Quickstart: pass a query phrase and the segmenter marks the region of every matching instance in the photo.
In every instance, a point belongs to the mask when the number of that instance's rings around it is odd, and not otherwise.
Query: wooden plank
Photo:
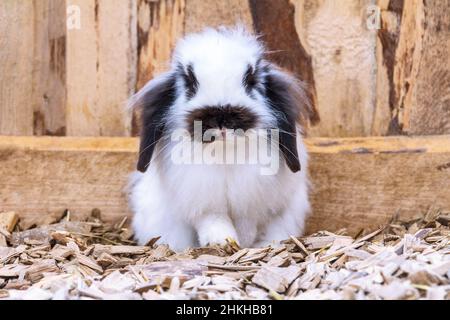
[[[124,106],[127,99],[134,90],[135,85],[136,53],[136,2],[132,0],[68,0],[68,6],[79,6],[81,14],[81,28],[68,30],[67,37],[67,133],[71,136],[125,136],[130,134],[131,121],[124,111]]]
[[[317,107],[322,121],[308,132],[312,136],[346,137],[371,135],[376,105],[376,31],[367,30],[364,12],[372,0],[325,0],[321,1],[305,0],[289,0],[291,4],[295,6],[295,23],[299,39],[307,54],[312,57],[313,76],[317,94]]]
[[[384,94],[389,99],[383,103],[390,107],[391,114],[388,127],[381,130],[391,134],[429,135],[446,134],[450,133],[450,62],[448,58],[448,53],[450,49],[450,33],[449,29],[450,19],[448,8],[450,1],[436,1],[424,3],[423,1],[377,0],[382,12],[382,28],[379,32],[379,45],[378,70],[387,77],[387,81],[379,82],[378,88],[383,88]],[[377,93],[381,96],[382,92]]]
[[[395,51],[397,44],[397,37],[395,36],[400,25],[402,6],[392,11],[391,0],[377,0],[377,5],[379,9],[380,28],[378,34],[376,45],[376,59],[377,63],[376,82],[376,106],[374,114],[374,119],[372,129],[372,135],[381,136],[388,134],[392,115],[390,104],[391,94],[390,90],[393,76],[393,68],[395,60],[392,56],[392,51]],[[377,12],[371,13],[376,15]],[[402,0],[396,2],[404,2]],[[376,16],[372,17],[377,18]]]
[[[357,138],[337,139],[313,138],[306,141],[311,155],[310,172],[313,188],[311,196],[314,213],[309,222],[309,232],[325,229],[332,231],[345,227],[353,234],[362,228],[371,227],[387,222],[398,212],[402,218],[411,218],[425,212],[431,207],[450,210],[450,192],[448,186],[450,179],[450,135],[421,138],[394,137],[386,138]],[[138,145],[137,138],[70,138],[0,137],[0,156],[2,163],[0,170],[0,211],[16,211],[24,220],[38,222],[50,215],[60,215],[63,210],[70,209],[73,216],[86,216],[95,208],[101,209],[103,217],[109,220],[118,220],[128,212],[124,191],[129,173],[134,170]]]
[[[167,70],[170,66],[171,55],[177,41],[183,36],[184,30],[184,20],[185,0],[179,0],[155,1],[151,0],[138,0],[138,37],[139,41],[138,54],[138,71],[137,90],[141,88],[150,80],[157,75]]]
[[[315,231],[328,225],[335,229],[346,226],[353,233],[369,225],[386,223],[397,212],[402,218],[412,218],[425,212],[430,208],[450,210],[450,191],[448,187],[450,179],[450,136],[445,136],[425,138],[377,138],[329,140],[325,139],[316,139],[310,147],[312,156],[310,168],[314,190],[311,199],[315,213],[310,220],[310,229]]]
[[[0,140],[6,143],[0,143],[1,172],[2,178],[0,196],[1,200],[0,211],[16,211],[27,225],[43,221],[49,216],[60,216],[64,210],[69,209],[74,217],[88,215],[94,207],[100,209],[103,216],[114,219],[127,214],[127,207],[123,192],[128,174],[135,168],[135,151],[137,141],[128,139],[95,138],[91,139],[75,138],[29,138],[12,137]],[[37,167],[31,163],[40,163]]]
[[[66,2],[59,0],[33,0],[35,12],[34,21],[35,38],[34,49],[33,90],[34,130],[34,135],[51,135],[62,136],[66,134],[66,114],[65,110],[66,100]]]
[[[159,74],[167,70],[170,66],[170,62],[173,50],[177,41],[184,35],[185,11],[185,0],[166,0],[162,1],[146,0],[138,0],[138,23],[138,40],[137,53],[138,57],[136,90],[140,90],[145,84]],[[132,123],[132,136],[138,136],[140,131],[139,124],[139,111],[134,111]]]
[[[131,131],[131,116],[126,112],[125,108],[127,100],[134,92],[136,81],[137,43],[136,19],[137,9],[137,5],[135,0],[98,0],[97,19],[98,65],[98,88],[97,105],[99,121],[99,136],[129,136]]]
[[[0,85],[0,134],[7,135],[33,135],[33,130],[32,82],[34,30],[33,25],[34,10],[32,1],[24,0],[1,0],[0,5],[0,64],[1,68]]]
[[[396,97],[396,103],[395,108],[398,113],[399,125],[405,133],[418,135],[437,134],[450,134],[450,61],[449,57],[450,45],[450,13],[448,9],[450,5],[450,0],[434,1],[430,3],[415,0],[405,2],[404,7],[398,47],[396,53],[397,64],[394,71],[394,85]]]
[[[377,4],[381,12],[381,24],[377,39],[377,105],[373,130],[373,135],[399,135],[402,131],[398,124],[398,118],[394,113],[396,98],[394,86],[394,71],[396,63],[395,55],[399,42],[399,33],[402,23],[402,19],[404,0],[377,0]]]
[[[90,0],[67,0],[67,4],[70,8],[74,6],[79,8],[81,23],[81,29],[69,29],[67,32],[67,104],[66,108],[67,130],[67,135],[72,136],[95,136],[99,134],[99,120],[96,114],[97,69],[98,56],[96,38],[96,25],[95,2]]]
[[[318,122],[320,117],[316,108],[317,102],[317,96],[312,62],[312,58],[306,51],[303,43],[299,36],[299,30],[297,30],[298,15],[300,10],[296,10],[296,6],[288,0],[270,1],[272,0],[250,0],[250,4],[255,30],[257,34],[261,35],[261,39],[270,53],[268,57],[271,61],[286,69],[290,70],[300,79],[305,82],[311,106],[311,111],[309,117],[310,122],[314,124]]]

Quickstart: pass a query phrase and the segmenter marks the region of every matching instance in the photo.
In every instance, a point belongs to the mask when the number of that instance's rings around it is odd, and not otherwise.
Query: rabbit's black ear
[[[132,98],[130,103],[132,108],[141,108],[141,136],[139,158],[137,168],[140,172],[145,172],[150,164],[156,145],[163,136],[166,125],[168,111],[173,104],[176,98],[176,78],[175,74],[165,74],[153,80]]]
[[[295,173],[301,170],[301,166],[298,153],[297,144],[297,121],[301,118],[302,108],[306,108],[307,102],[306,95],[301,83],[293,77],[279,70],[271,70],[267,75],[265,81],[265,86],[266,96],[269,102],[270,107],[274,109],[274,113],[277,118],[279,133],[279,148],[290,170]]]

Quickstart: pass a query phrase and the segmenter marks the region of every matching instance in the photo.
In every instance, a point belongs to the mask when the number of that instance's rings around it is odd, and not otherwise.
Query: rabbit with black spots
[[[208,29],[180,40],[176,48],[170,70],[151,81],[130,100],[131,108],[141,108],[141,140],[137,172],[131,176],[129,195],[130,206],[134,214],[133,225],[136,238],[141,245],[156,237],[178,251],[190,247],[223,244],[231,237],[244,247],[256,247],[302,235],[310,208],[308,197],[309,184],[307,170],[308,157],[302,138],[302,120],[310,117],[313,110],[307,98],[303,83],[267,60],[264,46],[257,38],[240,27],[232,29]],[[257,146],[274,146],[268,156],[273,166],[268,167],[258,161],[246,161],[257,153],[258,149],[244,148],[243,163],[230,162],[222,163],[195,160],[196,152],[211,155],[211,150],[231,141],[264,141]],[[194,154],[181,161],[175,156],[182,150],[193,150]],[[225,153],[237,150],[234,143],[221,149]],[[185,138],[175,138],[176,132],[184,132]],[[179,145],[191,145],[183,149]]]

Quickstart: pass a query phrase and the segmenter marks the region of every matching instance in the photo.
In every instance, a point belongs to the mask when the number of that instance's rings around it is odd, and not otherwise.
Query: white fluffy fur
[[[182,250],[188,247],[218,243],[224,243],[227,238],[235,238],[243,247],[253,247],[286,239],[292,235],[297,236],[303,234],[305,219],[310,209],[308,198],[307,153],[299,133],[297,142],[302,171],[293,174],[283,162],[278,174],[273,176],[261,176],[258,166],[173,165],[167,155],[170,144],[162,149],[159,143],[153,155],[151,164],[145,173],[136,172],[131,176],[130,203],[134,216],[133,226],[137,240],[142,244],[152,238],[161,236],[160,242],[169,244],[174,250]],[[255,66],[264,49],[256,39],[241,29],[216,31],[211,29],[199,34],[191,35],[180,41],[175,51],[173,69],[180,63],[185,66],[192,63],[200,84],[198,92],[190,102],[180,93],[168,117],[172,127],[185,127],[184,119],[187,112],[201,106],[227,104],[245,106],[260,116],[261,125],[275,123],[276,117],[267,105],[266,99],[257,92],[253,99],[246,93],[242,83],[242,77],[249,64]],[[166,78],[167,74],[152,81],[131,100],[136,102],[141,95]]]

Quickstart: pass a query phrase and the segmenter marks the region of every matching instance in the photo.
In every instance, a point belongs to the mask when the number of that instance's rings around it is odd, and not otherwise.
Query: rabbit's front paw
[[[216,218],[207,218],[202,221],[197,228],[200,246],[206,246],[216,244],[223,245],[227,243],[227,239],[232,239],[239,243],[238,235],[234,227],[229,219],[220,218],[214,217]]]

